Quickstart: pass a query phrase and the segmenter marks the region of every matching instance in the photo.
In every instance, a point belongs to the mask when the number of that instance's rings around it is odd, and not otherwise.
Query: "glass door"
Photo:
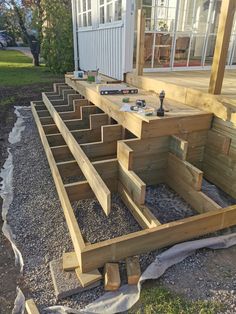
[[[176,10],[176,5],[178,0],[143,0],[142,4],[146,14],[145,37],[145,50],[144,55],[146,68],[167,68],[171,66],[170,59],[171,61],[171,54],[173,43],[174,32],[175,28]]]

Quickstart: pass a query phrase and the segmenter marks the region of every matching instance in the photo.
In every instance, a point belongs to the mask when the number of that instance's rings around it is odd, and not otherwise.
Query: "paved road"
[[[33,57],[30,51],[30,48],[28,47],[8,47],[5,49],[10,50],[16,50],[21,52],[32,59],[33,59]]]

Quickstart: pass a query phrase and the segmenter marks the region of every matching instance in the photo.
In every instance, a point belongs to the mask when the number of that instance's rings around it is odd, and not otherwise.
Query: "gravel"
[[[151,186],[147,187],[146,194],[146,204],[152,212],[161,223],[166,223],[178,220],[192,216],[198,213],[188,204],[173,190],[165,184],[160,184],[156,186]]]
[[[10,208],[8,218],[16,237],[16,241],[24,259],[25,267],[21,285],[26,298],[34,298],[42,314],[45,307],[56,304],[49,266],[49,262],[62,256],[62,252],[74,250],[72,245],[56,190],[39,136],[30,111],[22,110],[26,123],[26,127],[23,133],[21,142],[11,147],[14,161],[14,198]],[[136,231],[140,230],[140,228],[120,199],[118,195],[114,195],[112,199],[112,214],[107,218],[96,200],[84,200],[73,204],[78,222],[86,240],[92,243]],[[147,188],[147,204],[161,222],[168,222],[196,214],[176,193],[164,185]],[[191,272],[197,269],[206,271],[204,259],[208,258],[204,250],[192,257],[173,267],[161,280],[168,282],[173,282],[178,291],[178,278],[181,284],[187,272]],[[103,294],[103,286],[95,288],[57,302],[58,305],[65,305],[76,308],[81,308]],[[218,294],[212,295],[216,298],[231,304],[235,301],[235,294],[222,295],[219,291],[224,288],[225,281],[222,277],[222,283],[219,279]],[[140,259],[142,272],[154,259],[157,251],[146,254],[141,254]],[[124,260],[120,264],[122,282],[126,283]],[[230,291],[235,290],[235,278],[226,281]],[[206,298],[207,284],[201,291],[200,297]],[[193,281],[189,280],[188,284],[192,287]],[[157,202],[157,197],[163,199]],[[205,280],[204,274],[200,276]],[[203,261],[197,262],[202,257]],[[179,278],[176,274],[182,274]]]

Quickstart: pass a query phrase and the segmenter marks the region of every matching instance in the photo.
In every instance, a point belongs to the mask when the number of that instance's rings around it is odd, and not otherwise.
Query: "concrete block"
[[[54,260],[50,262],[50,269],[54,287],[55,291],[56,298],[59,299],[65,298],[74,294],[91,289],[100,285],[100,281],[98,281],[84,288],[80,283],[75,271],[64,271],[63,268],[63,260],[61,257],[60,259]]]

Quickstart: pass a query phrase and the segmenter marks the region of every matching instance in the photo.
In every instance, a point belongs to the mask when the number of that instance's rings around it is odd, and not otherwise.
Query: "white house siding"
[[[94,70],[98,68],[100,72],[111,77],[119,79],[123,79],[122,56],[124,41],[124,30],[123,25],[119,27],[112,27],[100,29],[92,30],[85,30],[78,33],[79,51],[80,68],[84,70]]]
[[[132,71],[133,67],[133,51],[134,29],[134,0],[122,0],[122,19],[110,22],[104,24],[100,24],[99,7],[99,1],[95,0],[91,0],[91,6],[86,5],[87,11],[91,12],[91,24],[84,27],[80,20],[83,12],[79,10],[78,0],[72,0],[74,11],[74,17],[74,33],[76,28],[77,30],[76,34],[77,42],[74,39],[75,47],[78,43],[78,51],[79,65],[82,70],[94,70],[99,69],[99,72],[108,76],[115,78],[122,81],[125,73]],[[115,1],[117,0],[110,0],[107,2]],[[75,53],[75,60],[77,57]]]

